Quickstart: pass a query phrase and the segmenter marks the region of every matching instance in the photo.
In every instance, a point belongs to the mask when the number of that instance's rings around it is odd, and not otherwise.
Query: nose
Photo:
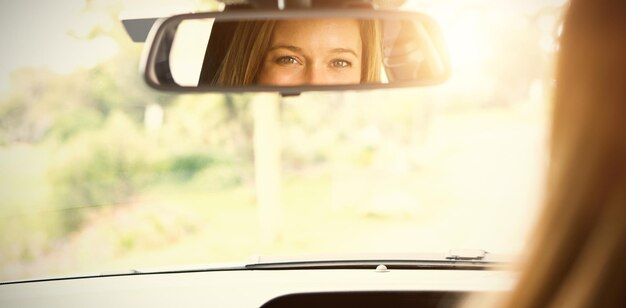
[[[313,65],[315,66],[310,66],[307,68],[306,77],[305,83],[308,85],[327,85],[331,83],[330,76],[327,75],[327,73],[322,66],[318,65]]]

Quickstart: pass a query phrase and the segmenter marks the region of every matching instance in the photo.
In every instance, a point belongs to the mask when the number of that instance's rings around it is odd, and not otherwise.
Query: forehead
[[[350,47],[355,48],[361,45],[360,29],[359,22],[354,19],[307,19],[303,20],[281,20],[277,22],[272,35],[272,43],[286,44],[289,43],[296,43],[304,45],[317,45],[321,47],[326,46],[335,48],[342,47]]]

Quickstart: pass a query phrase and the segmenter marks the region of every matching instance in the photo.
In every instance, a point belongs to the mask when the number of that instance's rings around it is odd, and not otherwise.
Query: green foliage
[[[212,162],[212,158],[208,155],[197,153],[193,153],[177,157],[173,160],[170,171],[177,174],[181,174],[187,179],[193,176],[194,174],[203,169],[207,166]]]
[[[9,147],[0,147],[0,258],[0,268],[4,267],[6,261],[18,259],[28,260],[41,254],[48,243],[57,238],[61,232],[57,213],[53,212],[49,201],[50,189],[46,177],[47,153],[42,146],[36,146],[22,144]]]
[[[178,179],[185,181],[190,179],[199,172],[207,167],[214,162],[214,158],[210,155],[205,153],[190,153],[176,156],[168,162],[168,166],[166,171],[174,176]]]
[[[79,71],[66,76],[60,76],[46,70],[22,69],[11,74],[11,88],[7,96],[0,99],[0,143],[7,144],[18,142],[37,143],[44,139],[59,115],[80,106],[85,100],[83,95],[85,83],[84,72]]]
[[[199,185],[209,188],[216,189],[233,186],[241,183],[245,177],[245,164],[238,163],[237,147],[229,144],[228,136],[232,136],[233,132],[229,129],[223,130],[224,138],[214,139],[206,139],[211,131],[211,118],[218,118],[222,115],[216,112],[211,106],[219,106],[219,100],[213,102],[199,102],[183,105],[187,107],[186,117],[180,118],[173,112],[166,125],[156,132],[147,132],[125,113],[115,111],[98,127],[97,116],[92,123],[86,118],[68,117],[64,125],[57,126],[56,145],[49,175],[56,207],[63,210],[63,224],[67,231],[75,230],[83,220],[87,210],[71,210],[75,208],[114,206],[128,203],[147,186],[161,182],[167,182],[177,185],[192,180]]]
[[[247,113],[248,96],[237,96],[225,101],[222,95],[197,96],[193,98],[156,92],[146,86],[137,69],[143,44],[132,43],[118,19],[122,4],[118,0],[110,2],[86,2],[84,13],[98,12],[99,20],[87,29],[68,29],[75,39],[87,45],[94,40],[105,38],[115,41],[117,53],[107,59],[100,59],[95,66],[77,66],[67,73],[35,65],[12,71],[7,94],[0,97],[0,223],[0,268],[10,268],[11,262],[47,258],[71,233],[75,235],[85,231],[94,222],[90,219],[109,209],[119,211],[122,216],[151,185],[160,184],[177,188],[183,185],[197,186],[203,189],[237,185],[242,182],[244,165],[233,162],[240,152],[250,157],[251,120]],[[153,225],[114,226],[114,230],[120,231],[120,251],[146,246],[161,244],[177,230],[188,230],[187,218],[173,224],[169,219],[176,216],[155,207]],[[154,132],[144,132],[143,122],[146,105],[157,104],[167,110],[163,127]],[[196,4],[205,9],[215,8],[216,2],[207,0]],[[146,220],[141,210],[136,215],[136,220]],[[23,145],[28,151],[15,150]]]
[[[102,114],[98,113],[96,110],[87,108],[77,108],[77,109],[58,116],[55,121],[50,133],[53,137],[63,142],[81,133],[100,128],[103,124],[104,120]]]
[[[196,174],[192,180],[192,184],[195,186],[204,188],[206,190],[219,190],[236,187],[242,185],[251,175],[248,171],[253,167],[249,164],[224,163],[220,163],[208,168],[207,168]]]
[[[69,209],[88,206],[103,206],[114,205],[126,202],[139,188],[146,184],[149,179],[150,165],[144,141],[136,126],[128,117],[121,113],[114,113],[107,121],[102,130],[84,132],[60,146],[49,174],[55,190],[54,195],[58,209]],[[64,216],[66,228],[71,231],[80,224],[84,211],[74,211],[68,210]]]

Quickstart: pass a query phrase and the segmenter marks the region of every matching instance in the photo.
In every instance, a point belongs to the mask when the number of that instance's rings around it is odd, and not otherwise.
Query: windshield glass
[[[452,79],[439,86],[395,90],[313,93],[283,98],[273,94],[205,94],[183,95],[159,93],[146,87],[137,69],[143,44],[132,42],[119,21],[120,12],[135,11],[150,16],[155,11],[177,12],[220,9],[215,1],[68,0],[54,1],[28,0],[4,5],[0,13],[0,31],[4,40],[0,66],[0,281],[221,262],[244,262],[254,255],[300,256],[317,254],[446,252],[451,249],[483,249],[491,253],[520,254],[541,197],[546,154],[546,132],[556,31],[563,1],[505,1],[477,0],[467,4],[442,0],[405,1],[404,9],[424,11],[440,23],[452,61]]]

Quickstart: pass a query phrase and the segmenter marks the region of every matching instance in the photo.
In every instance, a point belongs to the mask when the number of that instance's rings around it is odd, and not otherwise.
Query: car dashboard
[[[469,292],[505,292],[511,288],[514,278],[511,272],[498,270],[434,269],[395,269],[383,270],[372,268],[368,269],[320,269],[202,270],[175,272],[121,274],[16,282],[0,284],[0,307],[48,307],[52,306],[75,307],[271,307],[375,307],[452,307]]]

